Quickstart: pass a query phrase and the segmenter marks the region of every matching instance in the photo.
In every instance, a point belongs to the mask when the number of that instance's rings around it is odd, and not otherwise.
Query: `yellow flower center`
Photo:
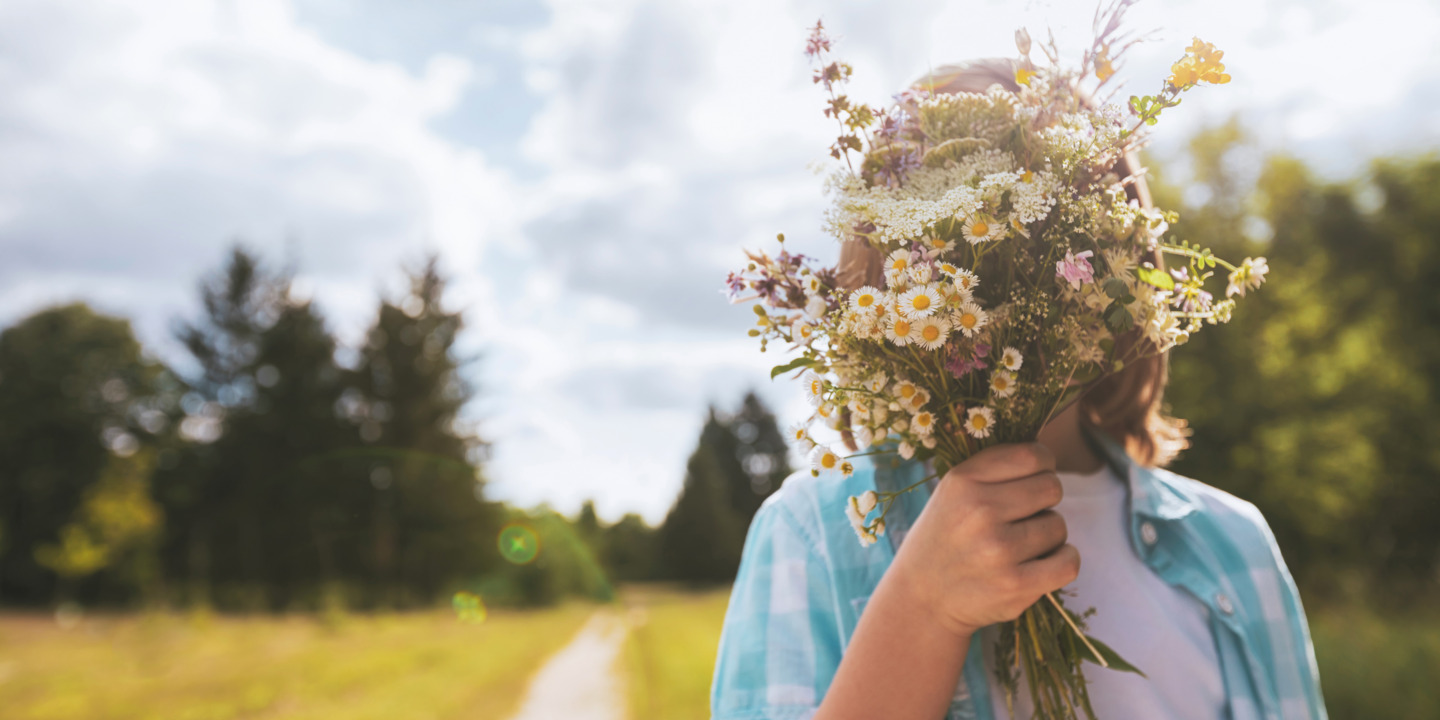
[[[1008,380],[1002,375],[997,375],[994,381],[994,385],[997,389],[1002,390],[1006,389],[1008,386]]]
[[[987,223],[983,221],[977,221],[971,225],[971,233],[975,236],[982,236],[988,234],[989,230],[989,227]]]
[[[820,381],[816,380],[817,381],[812,381],[810,388],[811,393],[815,395],[820,395],[822,391],[823,387]]]
[[[897,271],[901,271],[905,269],[908,265],[908,261],[904,259],[896,259],[892,265],[892,269]]]
[[[932,247],[937,248],[944,248],[945,242],[942,238],[938,237],[932,237],[931,240]]]
[[[904,320],[897,320],[894,325],[894,334],[900,337],[905,337],[909,335],[911,330],[910,324]]]
[[[987,427],[988,423],[984,415],[977,414],[971,417],[971,426],[978,430],[981,430]]]
[[[942,272],[949,274],[955,274],[959,269],[950,264],[947,263],[940,266]]]
[[[821,456],[821,466],[827,469],[832,469],[837,465],[838,457],[831,453],[827,453]]]
[[[909,383],[900,385],[899,393],[902,398],[907,399],[913,396],[916,392],[916,387]]]
[[[978,321],[977,317],[971,313],[965,313],[960,316],[959,323],[968,329],[973,329]]]
[[[931,304],[930,298],[926,294],[922,293],[913,297],[912,304],[913,308],[919,311],[923,311],[929,308]]]
[[[927,325],[922,329],[921,334],[926,341],[933,342],[939,339],[940,331],[939,326],[934,325]]]
[[[874,304],[875,300],[875,295],[867,293],[859,296],[856,301],[858,306],[862,308],[867,308]]]
[[[1034,175],[1032,171],[1026,170],[1021,176],[1022,182],[1028,183],[1032,182]]]
[[[932,416],[927,412],[918,414],[915,418],[915,425],[922,427],[926,427],[930,425],[932,421]]]

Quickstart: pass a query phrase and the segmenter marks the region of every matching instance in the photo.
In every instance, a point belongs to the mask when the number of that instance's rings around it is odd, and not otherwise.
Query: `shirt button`
[[[1140,530],[1141,538],[1146,545],[1154,545],[1158,539],[1158,532],[1152,523],[1147,521],[1142,524]]]
[[[1218,609],[1225,615],[1231,615],[1235,611],[1231,600],[1225,593],[1218,593],[1215,598]]]

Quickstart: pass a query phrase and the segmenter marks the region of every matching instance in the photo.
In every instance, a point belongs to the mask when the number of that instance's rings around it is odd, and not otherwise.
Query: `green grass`
[[[729,587],[705,592],[691,592],[655,587],[631,587],[621,595],[629,609],[631,629],[624,655],[632,720],[703,720],[709,717],[709,692],[722,623],[729,595]]]
[[[1440,718],[1440,613],[1386,617],[1374,612],[1352,607],[1324,609],[1310,613],[1311,631],[1328,711],[1332,720],[1387,718]]]
[[[316,617],[138,616],[89,617],[72,630],[61,630],[48,615],[0,615],[0,707],[6,720],[229,720],[233,718],[385,720],[440,720],[448,718],[505,718],[515,710],[530,674],[571,638],[594,607],[574,605],[544,611],[495,611],[481,624],[464,624],[450,612],[342,616],[327,622]]]

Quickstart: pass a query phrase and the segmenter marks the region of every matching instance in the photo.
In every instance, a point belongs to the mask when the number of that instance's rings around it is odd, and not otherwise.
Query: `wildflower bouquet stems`
[[[827,91],[825,114],[840,130],[829,152],[839,163],[826,182],[831,201],[824,227],[841,242],[859,243],[883,260],[870,284],[841,288],[836,270],[785,250],[748,253],[748,263],[725,283],[732,302],[753,301],[761,349],[780,341],[792,355],[771,376],[800,371],[814,415],[792,429],[793,438],[810,456],[813,472],[853,473],[852,463],[833,448],[815,442],[810,427],[816,421],[844,434],[868,454],[889,453],[934,463],[935,478],[987,446],[1035,440],[1044,424],[1096,383],[1136,362],[1166,352],[1206,325],[1227,322],[1239,298],[1260,285],[1269,269],[1262,257],[1233,264],[1166,234],[1176,215],[1130,201],[1116,167],[1138,145],[1162,112],[1198,85],[1228,83],[1220,51],[1196,38],[1155,96],[1130,97],[1129,111],[1095,102],[1134,38],[1121,32],[1123,14],[1134,0],[1116,0],[1096,13],[1094,42],[1077,69],[1062,65],[1054,40],[1040,47],[1044,62],[1033,62],[1030,35],[1016,32],[1015,93],[997,84],[984,93],[943,92],[943,77],[932,76],[880,108],[856,102],[844,92],[853,68],[830,57],[832,42],[818,22],[805,49],[815,64],[814,80]],[[1086,660],[1114,670],[1138,671],[1085,631],[1085,621],[1052,592],[998,631],[994,669],[1013,713],[1015,694],[1023,683],[1040,718],[1094,717],[1080,664]],[[851,497],[846,513],[862,545],[884,535],[886,514],[897,497],[913,488]],[[1206,289],[1218,267],[1229,273],[1223,300]]]

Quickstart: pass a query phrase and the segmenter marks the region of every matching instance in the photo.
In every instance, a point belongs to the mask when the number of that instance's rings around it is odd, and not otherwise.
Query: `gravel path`
[[[513,720],[624,720],[627,714],[623,680],[617,669],[627,629],[622,619],[614,611],[602,610],[596,612],[571,642],[548,661],[532,679],[520,710]]]

